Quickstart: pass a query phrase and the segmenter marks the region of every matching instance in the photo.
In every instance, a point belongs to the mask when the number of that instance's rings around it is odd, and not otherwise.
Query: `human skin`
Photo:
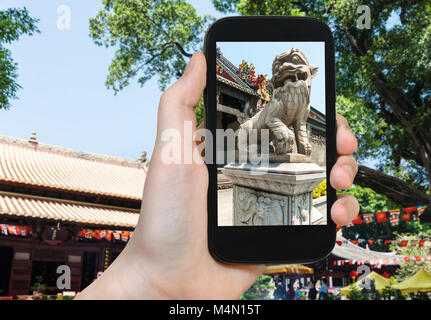
[[[169,143],[161,139],[162,132],[167,129],[177,129],[184,137],[184,121],[192,121],[195,129],[196,119],[194,109],[198,103],[206,84],[206,61],[203,53],[194,53],[182,77],[163,93],[159,103],[157,126],[157,136],[147,177],[145,183],[140,217],[133,235],[122,252],[106,271],[95,281],[78,295],[75,299],[236,299],[254,283],[266,267],[259,265],[232,265],[219,262],[209,254],[207,241],[207,205],[208,173],[205,163],[195,161],[191,164],[167,164],[162,161],[162,150]],[[336,144],[338,157],[330,176],[331,185],[336,189],[347,189],[351,186],[357,171],[357,164],[351,154],[358,148],[356,139],[350,130],[346,119],[337,114],[337,127]],[[359,212],[358,202],[352,195],[339,195],[331,210],[331,216],[335,223],[344,225],[352,221]],[[197,147],[196,141],[192,146]]]

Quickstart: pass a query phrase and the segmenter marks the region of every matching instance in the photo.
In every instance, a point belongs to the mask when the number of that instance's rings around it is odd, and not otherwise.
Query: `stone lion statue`
[[[262,129],[269,129],[269,140],[272,144],[275,153],[279,155],[293,152],[294,143],[296,142],[298,153],[308,156],[311,154],[311,145],[308,140],[306,128],[306,123],[310,109],[311,80],[317,73],[318,67],[314,65],[310,65],[304,54],[298,49],[291,49],[276,56],[273,62],[272,69],[272,83],[274,88],[273,95],[271,99],[266,106],[252,117],[241,124],[239,127],[247,132],[251,129],[257,129],[258,133],[258,139],[260,139],[260,133]],[[247,135],[243,135],[239,142],[239,150],[243,149],[241,146],[247,145]]]

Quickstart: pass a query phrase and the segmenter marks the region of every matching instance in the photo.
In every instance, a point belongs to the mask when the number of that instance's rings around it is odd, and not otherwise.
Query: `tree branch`
[[[291,4],[297,5],[300,9],[301,10],[308,15],[309,13],[309,9],[300,1],[296,1]]]
[[[174,46],[178,47],[179,45],[182,48],[177,42],[169,42],[160,46],[160,48],[154,48],[150,51],[162,50],[161,51],[155,54],[151,54],[151,57],[144,61],[135,68],[135,69],[128,72],[127,77],[131,77],[135,75],[138,71],[146,65],[151,63],[153,60],[162,55],[166,52],[167,48]],[[179,77],[183,74],[177,70],[176,75]],[[185,50],[183,54],[187,56],[188,54]]]
[[[347,36],[347,39],[354,53],[358,56],[363,56],[367,53],[365,52],[364,52],[362,48],[366,48],[365,44],[361,46],[359,42],[360,41],[357,37],[357,31],[355,28],[351,27],[350,28],[346,28],[346,30],[344,30]]]
[[[194,55],[191,53],[189,53],[185,51],[185,50],[180,43],[176,42],[173,43],[176,45],[176,46],[184,56],[188,57],[192,57]]]
[[[358,172],[355,178],[354,183],[363,187],[368,187],[372,189],[376,192],[384,195],[398,204],[408,207],[408,206],[427,205],[431,206],[431,196],[413,187],[408,183],[398,178],[388,175],[376,170],[360,165]]]
[[[405,91],[399,87],[391,88],[388,84],[383,73],[378,71],[372,79],[372,82],[377,93],[381,98],[391,109],[396,118],[398,119],[400,124],[406,131],[410,138],[412,146],[421,162],[427,171],[430,182],[429,188],[431,192],[431,135],[429,132],[429,128],[413,127],[413,124],[415,120],[415,107],[408,97]],[[358,38],[358,33],[356,29],[351,27],[345,30],[347,37],[347,39],[354,53],[358,56],[362,56],[366,54],[367,44],[367,37]],[[342,30],[344,30],[338,26],[336,27]],[[375,60],[371,63],[375,64]]]
[[[383,74],[379,73],[372,80],[376,91],[386,104],[388,104],[394,114],[398,119],[400,123],[405,129],[410,138],[413,148],[417,153],[418,158],[420,158],[423,165],[427,171],[430,178],[431,178],[431,136],[428,132],[429,128],[413,126],[415,119],[414,115],[415,109],[403,90],[399,88],[389,88]]]
[[[168,43],[173,43],[180,51],[184,56],[188,57],[192,57],[193,54],[186,52],[182,45],[179,43],[175,41],[172,41]],[[170,41],[170,39],[171,37],[168,32],[165,31],[161,25],[162,24],[157,24],[154,20],[147,16],[147,19],[151,22],[156,26],[161,27],[160,29],[166,36]]]

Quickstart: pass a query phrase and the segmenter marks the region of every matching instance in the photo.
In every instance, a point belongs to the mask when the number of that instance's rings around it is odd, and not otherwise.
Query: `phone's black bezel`
[[[331,31],[326,24],[316,19],[305,17],[262,16],[249,16],[245,17],[229,17],[218,20],[211,25],[206,34],[204,42],[204,50],[207,61],[207,86],[205,92],[205,128],[209,129],[215,138],[212,145],[214,158],[211,164],[207,164],[209,175],[208,206],[208,245],[210,253],[216,258],[226,263],[255,264],[308,263],[319,261],[330,254],[335,244],[336,226],[330,217],[329,213],[336,196],[335,191],[329,184],[330,171],[336,160],[335,132],[336,128],[335,105],[335,69],[334,42]],[[216,147],[215,139],[216,121],[216,42],[231,41],[237,42],[246,41],[325,41],[326,136],[327,182],[327,225],[305,226],[265,226],[253,227],[217,226],[217,167],[215,163]]]

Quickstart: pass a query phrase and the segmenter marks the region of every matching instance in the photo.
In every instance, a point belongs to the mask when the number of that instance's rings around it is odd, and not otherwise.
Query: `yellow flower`
[[[312,193],[313,199],[320,198],[318,197],[323,196],[327,194],[326,187],[326,179],[320,183],[313,191]]]

